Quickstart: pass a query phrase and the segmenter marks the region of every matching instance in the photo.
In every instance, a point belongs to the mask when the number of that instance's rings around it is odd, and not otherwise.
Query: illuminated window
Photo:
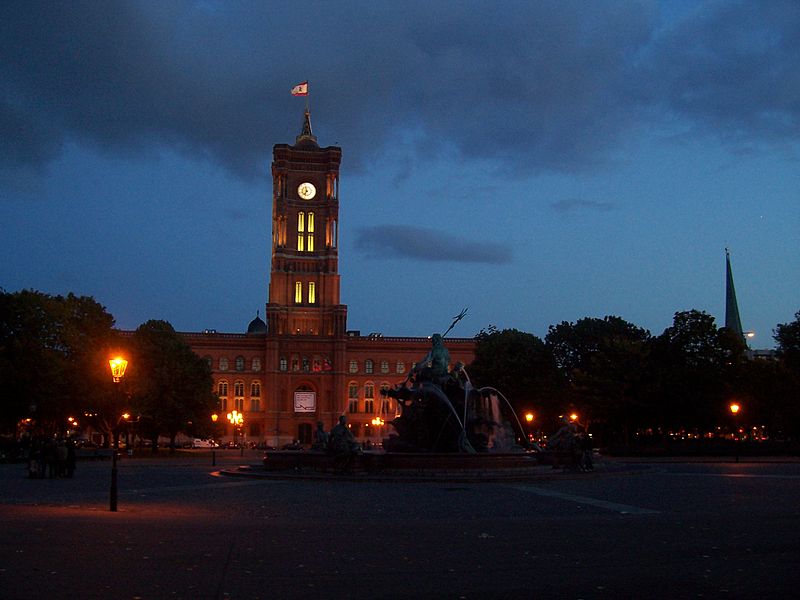
[[[305,238],[306,226],[305,213],[301,211],[302,212],[298,212],[297,224],[297,250],[301,252],[305,250]],[[313,222],[313,213],[309,213],[309,222]]]
[[[302,303],[303,299],[302,286],[302,282],[298,281],[295,284],[295,303],[298,304]]]
[[[374,386],[371,382],[365,385],[365,399],[364,412],[372,415],[375,411]]]
[[[314,251],[314,234],[315,230],[314,221],[315,221],[313,212],[309,212],[307,218],[307,225],[306,232],[307,230],[306,243],[306,249],[309,253]]]
[[[309,282],[308,287],[308,303],[313,305],[316,301],[315,294],[315,283],[313,282]]]

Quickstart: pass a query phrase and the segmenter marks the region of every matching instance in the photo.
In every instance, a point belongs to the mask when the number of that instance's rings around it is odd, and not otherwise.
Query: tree
[[[52,434],[65,428],[67,416],[81,417],[88,403],[107,395],[103,377],[109,347],[115,343],[114,320],[93,298],[73,295],[54,296],[31,290],[0,294],[0,387],[2,396],[0,418],[7,430],[23,418],[32,418],[42,433]]]
[[[743,342],[727,328],[717,328],[714,317],[702,311],[691,310],[675,313],[672,326],[654,341],[652,355],[655,384],[654,397],[658,403],[659,423],[670,428],[695,428],[708,429],[719,422],[727,406],[727,400],[736,395],[738,382],[745,361]]]
[[[797,311],[794,322],[783,324],[778,324],[774,331],[774,338],[777,343],[777,353],[781,361],[793,371],[800,373],[800,311]]]
[[[141,415],[141,426],[154,442],[156,448],[157,437],[162,434],[170,437],[172,449],[177,434],[190,428],[193,422],[205,422],[216,407],[217,398],[212,392],[213,381],[208,363],[193,352],[182,336],[176,333],[167,321],[151,320],[139,326],[131,339],[132,355],[130,380],[135,408]]]
[[[607,438],[621,436],[628,437],[628,432],[640,417],[642,410],[641,392],[642,384],[642,374],[648,351],[649,332],[615,316],[607,316],[603,319],[589,318],[581,319],[574,323],[564,322],[550,327],[546,340],[547,345],[551,350],[562,376],[569,383],[572,403],[579,411],[581,420],[587,424],[591,421],[597,421],[596,425]]]
[[[528,409],[537,409],[546,414],[559,410],[554,407],[557,396],[557,373],[552,355],[548,350],[542,340],[532,334],[510,329],[499,331],[493,329],[489,331],[481,331],[476,339],[475,358],[467,371],[477,387],[493,386],[506,397],[518,413]]]
[[[796,402],[800,394],[800,311],[797,311],[794,322],[777,325],[774,332],[774,338],[777,343],[777,355],[779,359],[779,372],[781,376],[782,388],[782,393],[776,395],[774,410],[775,414],[773,431],[782,431],[792,436],[800,436],[800,403]]]

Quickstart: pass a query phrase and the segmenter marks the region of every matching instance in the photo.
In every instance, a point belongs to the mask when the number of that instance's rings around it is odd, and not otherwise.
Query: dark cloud
[[[458,237],[450,234],[422,227],[382,225],[356,230],[355,248],[363,254],[372,258],[409,258],[415,260],[439,262],[503,264],[511,262],[511,254],[507,247],[494,243]]]
[[[713,134],[728,142],[797,142],[800,136],[800,4],[795,0],[769,0],[764,2],[731,2],[715,3],[664,33],[649,49],[640,71],[640,78],[650,83],[643,91],[644,101],[656,109],[665,110],[682,119],[695,131],[702,134]]]
[[[68,139],[113,152],[141,152],[164,144],[197,158],[213,161],[244,178],[265,173],[272,142],[289,140],[299,130],[302,101],[289,97],[291,84],[310,79],[315,130],[323,144],[342,144],[349,169],[362,167],[405,132],[416,131],[418,157],[443,155],[492,160],[512,171],[580,171],[608,161],[631,132],[645,123],[663,125],[664,113],[685,121],[696,131],[725,133],[733,138],[798,140],[800,84],[796,40],[800,38],[800,4],[795,2],[711,3],[699,15],[661,32],[655,5],[649,2],[409,2],[405,3],[313,2],[290,4],[235,2],[46,2],[5,0],[0,9],[0,165],[42,166],[55,157]],[[284,126],[292,113],[298,116],[295,129]]]
[[[561,213],[567,213],[583,211],[602,212],[608,212],[617,208],[613,203],[601,201],[584,200],[576,199],[566,199],[550,203],[550,207],[555,211]]]

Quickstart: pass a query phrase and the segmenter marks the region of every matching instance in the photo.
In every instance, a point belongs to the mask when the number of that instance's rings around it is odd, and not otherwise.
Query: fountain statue
[[[401,410],[401,415],[389,422],[397,432],[384,441],[385,452],[428,452],[451,453],[510,452],[524,450],[517,443],[513,423],[503,415],[501,399],[505,401],[517,426],[516,431],[524,436],[523,428],[508,400],[493,388],[474,389],[462,364],[458,363],[448,371],[449,355],[442,339],[466,313],[466,308],[444,334],[432,334],[431,339],[431,351],[412,369],[404,382],[381,393],[396,400]]]

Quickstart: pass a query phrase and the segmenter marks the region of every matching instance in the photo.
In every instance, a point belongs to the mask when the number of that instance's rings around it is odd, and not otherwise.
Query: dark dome
[[[267,326],[265,322],[257,315],[249,324],[247,330],[247,334],[267,334]]]

